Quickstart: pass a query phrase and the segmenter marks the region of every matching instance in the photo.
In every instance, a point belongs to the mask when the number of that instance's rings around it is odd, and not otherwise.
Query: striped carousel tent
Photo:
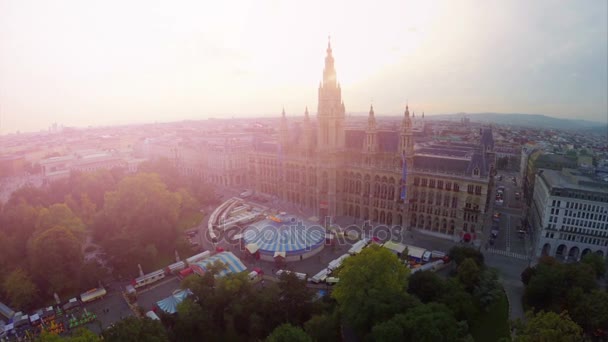
[[[177,306],[184,300],[193,293],[188,289],[184,290],[178,291],[174,293],[170,296],[162,300],[157,302],[156,305],[159,309],[167,313],[172,314],[177,312]]]
[[[224,251],[216,254],[212,256],[200,261],[195,263],[191,266],[194,272],[202,276],[206,272],[208,268],[216,262],[220,262],[226,265],[225,269],[219,272],[217,276],[220,277],[224,276],[230,273],[237,273],[242,272],[246,270],[246,266],[242,262],[242,261],[231,252]]]
[[[250,246],[262,254],[272,257],[277,255],[288,256],[303,254],[320,247],[325,243],[325,229],[321,226],[312,222],[286,214],[282,214],[275,216],[269,216],[265,219],[249,226],[243,233],[243,241],[248,250]]]

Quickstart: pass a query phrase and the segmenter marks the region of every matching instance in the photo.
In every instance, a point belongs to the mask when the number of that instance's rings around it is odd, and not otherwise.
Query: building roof
[[[550,188],[557,188],[579,190],[601,193],[608,193],[608,182],[602,180],[591,176],[591,174],[584,174],[577,170],[565,168],[560,171],[548,169],[540,169],[538,176],[544,180]]]

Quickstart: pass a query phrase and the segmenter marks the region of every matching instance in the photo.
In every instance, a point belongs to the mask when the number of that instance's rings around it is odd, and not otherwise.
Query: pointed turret
[[[284,107],[281,116],[280,126],[279,137],[280,143],[283,149],[283,151],[285,151],[287,147],[287,134],[288,126]]]
[[[368,119],[368,129],[375,129],[376,127],[376,120],[374,112],[373,105],[371,105],[370,108]]]
[[[368,119],[368,126],[366,130],[366,138],[364,146],[364,152],[373,153],[377,152],[378,148],[377,139],[376,120],[373,106],[371,104]]]
[[[344,129],[345,107],[341,97],[341,90],[337,81],[336,72],[334,65],[334,61],[333,52],[330,41],[328,41],[325,60],[325,66],[323,72],[323,79],[319,88],[318,95],[318,109],[317,113],[318,123],[317,144],[319,151],[330,152],[344,147],[345,134]]]
[[[335,67],[334,66],[334,59],[332,53],[331,42],[328,38],[328,46],[326,52],[324,73],[323,74],[323,84],[325,85],[330,84],[336,86],[337,84]]]
[[[313,147],[313,140],[312,127],[308,110],[308,107],[305,108],[304,119],[302,141],[302,147],[305,151],[306,155],[312,151]]]
[[[412,130],[412,122],[409,111],[409,107],[406,103],[406,107],[402,124],[400,135],[399,154],[409,157],[413,156],[413,143],[414,145]]]

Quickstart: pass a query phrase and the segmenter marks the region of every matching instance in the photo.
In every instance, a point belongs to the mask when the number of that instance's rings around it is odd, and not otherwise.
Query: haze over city
[[[0,133],[45,129],[55,121],[67,126],[82,126],[243,116],[277,116],[284,105],[288,115],[302,115],[306,105],[316,114],[316,91],[323,63],[322,57],[330,34],[347,113],[366,112],[372,102],[378,114],[398,115],[407,101],[428,114],[468,112],[532,113],[605,122],[607,117],[607,1],[387,1],[362,3],[310,1],[305,4],[270,1],[206,2],[115,1],[89,2],[66,0],[48,2],[1,0],[0,5]]]

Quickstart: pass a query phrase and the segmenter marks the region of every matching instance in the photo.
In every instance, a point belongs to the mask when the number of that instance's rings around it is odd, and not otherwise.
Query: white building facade
[[[577,261],[586,254],[591,252],[606,256],[608,251],[608,182],[588,174],[584,174],[579,171],[571,169],[564,169],[560,171],[542,169],[536,176],[533,199],[529,213],[535,247],[535,253],[537,257],[545,255],[568,261]]]

